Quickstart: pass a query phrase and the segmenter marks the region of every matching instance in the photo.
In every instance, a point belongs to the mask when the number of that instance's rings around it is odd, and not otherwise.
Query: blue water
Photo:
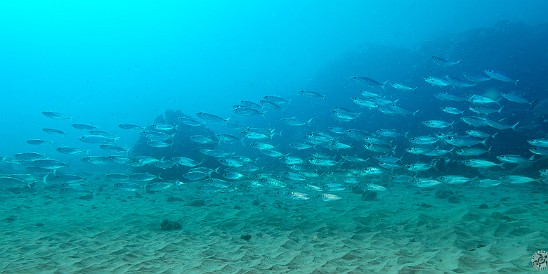
[[[0,114],[3,120],[0,153],[0,193],[6,210],[0,215],[4,252],[13,254],[0,261],[0,271],[21,273],[90,271],[211,272],[342,272],[501,271],[532,272],[531,257],[536,251],[548,248],[546,225],[548,149],[547,123],[548,27],[545,1],[385,1],[374,3],[353,0],[340,4],[305,1],[242,2],[198,1],[151,3],[93,1],[44,3],[11,1],[0,4]],[[82,136],[101,136],[76,128],[72,124],[87,124],[105,132],[105,142],[82,143]],[[259,104],[258,108],[243,107],[255,115],[238,115],[234,109],[243,100]],[[438,140],[432,145],[413,145],[412,137],[431,136]],[[160,224],[166,218],[183,227],[163,232]],[[465,176],[465,183],[449,183],[439,178],[450,175]],[[459,151],[471,148],[485,150],[480,156],[462,156]],[[439,120],[450,124],[441,128],[426,127],[424,121]],[[410,154],[410,148],[423,148],[443,155]],[[150,247],[150,252],[131,257],[138,250],[131,241]],[[452,145],[450,137],[476,141],[471,145]],[[199,112],[220,116],[223,121],[199,118]],[[520,156],[520,162],[509,163],[500,159],[506,155]],[[468,130],[480,130],[489,137],[471,138]],[[459,96],[460,100],[440,100],[441,92]],[[338,108],[350,110],[350,117],[337,118]],[[462,114],[443,113],[442,107],[456,107]],[[191,252],[179,245],[190,240],[196,248]],[[43,128],[59,129],[66,134],[47,134]],[[44,166],[44,159],[55,161],[63,167]],[[204,144],[190,140],[190,136],[209,138]],[[496,102],[480,104],[472,98],[482,97]],[[394,130],[398,136],[384,136],[379,130]],[[196,161],[189,166],[179,161],[182,156]],[[428,84],[425,77],[436,77],[441,84]],[[374,105],[361,106],[352,101],[359,98]],[[483,161],[493,167],[475,166],[469,161]],[[195,126],[181,122],[184,115],[192,118]],[[319,97],[300,95],[300,91],[316,92]],[[256,149],[257,143],[271,145],[272,149]],[[245,135],[249,132],[265,134],[255,139]],[[45,144],[28,144],[29,139],[41,139]],[[64,147],[82,152],[58,153]],[[426,170],[411,170],[417,164],[425,164]],[[467,80],[466,76],[484,77],[483,81]],[[124,129],[121,124],[134,124],[138,129]],[[501,77],[486,74],[486,70],[496,70]],[[221,134],[227,134],[233,141],[221,141]],[[476,119],[481,124],[471,125],[465,119]],[[49,251],[57,255],[50,260],[44,258]],[[295,149],[296,144],[309,145],[308,149]],[[52,117],[45,112],[55,112],[65,117]],[[358,81],[354,77],[367,77],[371,82]],[[106,259],[114,253],[125,258]],[[450,77],[470,86],[461,87]],[[40,257],[26,266],[27,259],[36,257]],[[100,146],[116,146],[118,152]],[[394,163],[380,157],[395,157]],[[36,153],[29,160],[24,153]],[[447,226],[438,224],[447,218]],[[103,265],[115,261],[112,268]]]

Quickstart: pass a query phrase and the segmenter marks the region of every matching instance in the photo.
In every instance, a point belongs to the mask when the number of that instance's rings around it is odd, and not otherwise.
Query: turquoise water
[[[546,77],[548,25],[543,16],[544,2],[455,2],[401,1],[378,4],[355,2],[326,6],[315,3],[224,3],[212,1],[180,4],[108,3],[3,3],[0,7],[0,26],[8,42],[0,44],[2,81],[0,97],[3,128],[0,152],[1,247],[0,271],[5,273],[126,272],[173,273],[342,273],[533,272],[545,265],[533,255],[547,248],[548,137],[546,129]]]

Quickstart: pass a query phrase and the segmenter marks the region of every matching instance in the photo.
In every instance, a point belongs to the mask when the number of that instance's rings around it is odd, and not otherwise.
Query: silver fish
[[[79,139],[81,142],[95,144],[110,144],[115,142],[118,138],[113,138],[100,135],[84,135],[86,136],[81,136]]]
[[[65,135],[66,133],[64,131],[52,128],[43,128],[42,130],[47,133],[49,134],[60,135]]]
[[[308,91],[302,90],[299,92],[299,96],[300,95],[308,97],[312,97],[324,99],[326,98],[326,96],[313,91]]]
[[[444,58],[436,56],[431,56],[432,60],[437,64],[441,66],[450,67],[448,66],[453,66],[460,63],[461,60],[454,61],[450,61]]]
[[[118,124],[118,127],[122,129],[128,130],[139,129],[144,129],[144,128],[138,125],[133,124],[121,123],[123,124]]]
[[[429,76],[428,76],[424,78],[425,81],[433,86],[444,87],[451,86],[451,83],[448,81],[444,79],[437,78]]]
[[[76,129],[83,130],[92,130],[97,129],[97,127],[92,125],[87,124],[83,124],[77,123],[76,124],[72,124],[71,126]]]
[[[514,80],[511,78],[505,75],[504,73],[496,71],[492,69],[487,69],[484,71],[486,75],[487,75],[492,79],[493,79],[504,82],[509,82],[514,83],[517,87],[519,80]]]
[[[203,112],[197,112],[196,115],[199,118],[205,121],[216,122],[225,122],[228,120],[216,115]]]
[[[41,113],[48,118],[55,119],[72,119],[72,118],[63,114],[56,112],[46,111]]]

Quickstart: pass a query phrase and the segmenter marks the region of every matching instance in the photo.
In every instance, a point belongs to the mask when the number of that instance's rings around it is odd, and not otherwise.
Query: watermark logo
[[[533,254],[532,259],[532,266],[539,270],[544,270],[548,268],[548,252],[541,250]]]

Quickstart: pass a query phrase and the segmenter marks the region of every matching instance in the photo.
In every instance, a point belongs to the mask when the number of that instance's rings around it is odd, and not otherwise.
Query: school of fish
[[[348,97],[349,106],[330,105],[329,96],[319,91],[304,90],[296,91],[294,96],[313,102],[321,102],[330,106],[330,121],[321,121],[313,111],[297,116],[284,117],[284,113],[292,108],[292,97],[266,95],[258,102],[243,100],[233,106],[231,118],[200,111],[193,116],[180,116],[176,124],[141,125],[127,123],[119,124],[118,128],[140,134],[150,148],[159,151],[170,151],[176,135],[190,128],[214,126],[223,130],[210,135],[192,135],[188,141],[188,146],[197,146],[202,156],[213,160],[218,164],[206,166],[204,161],[182,151],[174,152],[179,156],[164,158],[135,155],[130,148],[117,145],[120,137],[100,129],[99,125],[77,123],[68,115],[52,111],[41,112],[46,118],[66,121],[66,125],[82,132],[80,136],[66,136],[80,141],[81,146],[68,146],[43,139],[27,139],[28,146],[51,146],[51,153],[43,154],[30,150],[1,158],[3,164],[11,166],[12,172],[4,170],[0,177],[1,185],[48,189],[56,191],[84,193],[92,195],[105,188],[114,191],[145,193],[172,191],[190,191],[200,195],[214,195],[218,193],[268,193],[284,199],[301,200],[335,201],[367,191],[383,192],[398,184],[414,188],[425,188],[466,184],[470,187],[495,187],[499,185],[545,184],[548,177],[548,135],[534,128],[521,128],[528,116],[520,117],[511,114],[514,107],[531,112],[540,98],[529,98],[520,88],[519,80],[490,68],[475,74],[464,72],[460,76],[445,74],[445,69],[458,67],[461,62],[432,56],[433,65],[437,66],[441,74],[424,76],[423,85],[413,86],[388,80],[384,82],[365,76],[349,76],[346,80],[355,90],[355,94]],[[401,118],[402,122],[412,124],[412,130],[402,130],[398,128],[368,128],[357,122],[369,119],[381,119],[385,116]],[[436,111],[416,109],[400,95],[422,93],[429,93]],[[101,166],[102,173],[89,177],[71,167],[70,161],[57,159],[58,153],[89,166]],[[514,146],[522,148],[519,153],[506,147],[493,145],[502,134],[509,138],[516,136],[529,136],[523,141],[517,137]],[[42,130],[51,135],[67,135],[67,130],[46,125]],[[177,170],[178,179],[162,179],[161,170]],[[152,166],[161,172],[135,172],[135,168]],[[96,146],[105,152],[100,155],[89,155],[89,146]],[[497,87],[497,93],[483,93],[493,85]],[[253,126],[257,121],[269,126],[261,127]],[[372,118],[371,112],[378,114]],[[255,121],[247,125],[247,120]]]

